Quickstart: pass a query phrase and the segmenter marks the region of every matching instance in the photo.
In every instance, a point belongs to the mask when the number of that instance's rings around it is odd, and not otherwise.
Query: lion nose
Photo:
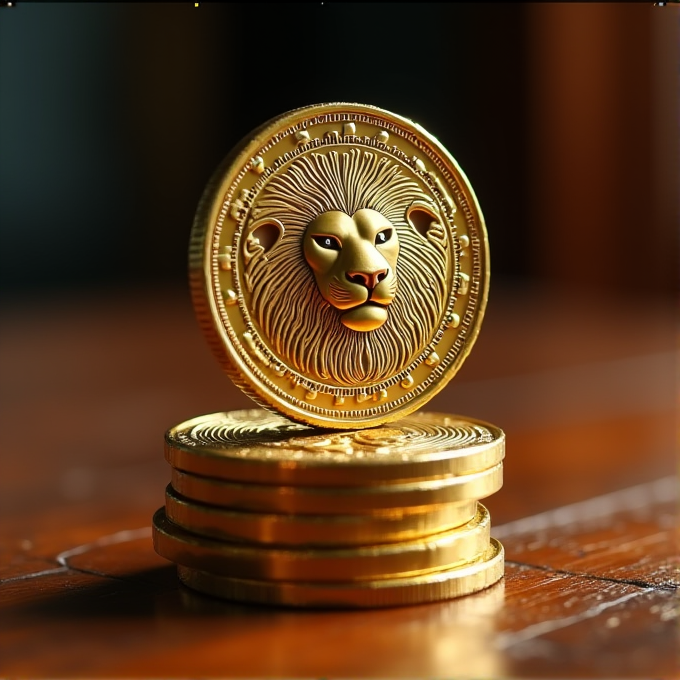
[[[350,282],[365,286],[366,288],[371,289],[375,288],[378,284],[386,278],[388,273],[387,269],[383,269],[372,272],[355,272],[357,271],[347,272],[346,277]]]

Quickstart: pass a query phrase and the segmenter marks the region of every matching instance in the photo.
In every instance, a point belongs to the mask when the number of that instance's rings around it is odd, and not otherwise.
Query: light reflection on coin
[[[311,608],[371,608],[410,605],[443,600],[471,594],[489,587],[502,578],[504,569],[504,553],[502,545],[492,537],[485,555],[468,564],[426,575],[402,578],[386,578],[377,580],[331,583],[310,583],[276,582],[226,577],[183,566],[178,566],[178,577],[186,586],[206,594],[230,600],[271,605]]]
[[[240,578],[277,581],[330,582],[412,576],[462,565],[479,558],[488,548],[490,537],[490,518],[487,510],[479,503],[475,517],[463,526],[425,538],[383,545],[336,548],[282,548],[264,547],[209,539],[184,530],[167,519],[163,507],[153,517],[153,538],[156,551],[162,556],[179,564],[209,572]]]
[[[469,182],[452,157],[437,140],[413,122],[377,108],[358,104],[324,104],[291,111],[259,127],[229,157],[212,178],[196,214],[190,250],[191,286],[197,317],[216,355],[234,381],[261,404],[299,422],[339,429],[380,425],[412,413],[441,389],[460,367],[475,341],[486,305],[488,282],[488,248],[484,220]]]
[[[172,487],[181,495],[198,502],[239,510],[255,512],[322,515],[359,514],[398,507],[411,507],[483,499],[499,490],[502,485],[502,463],[487,470],[464,476],[453,476],[440,479],[362,487],[292,487],[228,482],[189,474],[172,469]]]
[[[389,543],[420,538],[464,525],[475,516],[477,505],[476,501],[450,503],[412,508],[397,508],[360,515],[299,515],[241,512],[193,502],[180,496],[169,485],[166,491],[166,515],[169,520],[186,530],[202,536],[229,541],[244,541],[266,546],[272,545],[308,547],[366,545]]]
[[[369,105],[337,103],[310,106],[283,114],[259,126],[236,147],[212,177],[197,211],[190,243],[190,281],[196,316],[216,356],[235,383],[266,409],[212,414],[185,422],[166,432],[165,455],[173,470],[165,505],[152,518],[155,551],[178,564],[179,579],[198,591],[234,600],[305,607],[374,607],[435,601],[472,593],[496,583],[503,575],[503,547],[491,538],[489,513],[477,502],[500,489],[506,436],[494,425],[458,416],[415,413],[456,374],[475,342],[486,307],[489,275],[485,224],[471,186],[453,158],[434,137],[409,120]]]
[[[416,413],[383,427],[341,432],[321,431],[291,422],[280,416],[259,409],[205,415],[177,425],[166,433],[165,457],[173,467],[193,474],[244,482],[298,486],[357,486],[423,479],[431,480],[450,475],[463,475],[491,468],[503,460],[505,436],[499,428],[477,420],[434,413]]]

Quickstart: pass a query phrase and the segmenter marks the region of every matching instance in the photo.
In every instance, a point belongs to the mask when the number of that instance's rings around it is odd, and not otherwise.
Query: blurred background
[[[515,467],[508,463],[508,488],[527,471],[543,484],[500,505],[498,521],[599,491],[587,471],[594,464],[613,487],[673,470],[677,272],[680,8],[651,3],[198,3],[21,3],[0,10],[0,363],[6,428],[3,502],[26,513],[33,502],[82,503],[97,497],[120,498],[120,485],[145,508],[162,503],[163,466],[160,440],[164,429],[193,415],[250,404],[218,369],[194,323],[186,283],[186,252],[194,211],[208,178],[229,149],[259,123],[297,106],[330,101],[362,102],[382,107],[420,123],[450,150],[470,179],[485,215],[491,248],[492,280],[487,317],[476,347],[457,378],[432,406],[492,421],[506,429]]]
[[[486,217],[492,250],[494,282],[581,284],[619,291],[642,290],[664,294],[675,293],[678,162],[678,9],[645,3],[576,4],[412,3],[199,3],[21,3],[0,13],[0,221],[2,228],[0,279],[4,300],[15,294],[95,286],[184,285],[187,238],[194,211],[206,180],[229,149],[260,122],[297,106],[329,101],[355,101],[379,106],[416,120],[443,142],[468,174]]]

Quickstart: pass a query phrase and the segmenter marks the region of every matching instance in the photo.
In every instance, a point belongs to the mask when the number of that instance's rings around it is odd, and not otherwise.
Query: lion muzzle
[[[340,320],[347,327],[356,331],[365,332],[377,329],[387,320],[388,316],[387,306],[392,302],[396,288],[396,279],[388,280],[388,276],[391,272],[389,268],[367,272],[346,272],[346,279],[352,283],[364,287],[367,292],[366,301],[348,310],[341,315]]]

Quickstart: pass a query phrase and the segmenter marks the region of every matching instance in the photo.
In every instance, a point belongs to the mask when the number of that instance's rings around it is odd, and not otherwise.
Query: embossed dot
[[[251,164],[251,170],[258,174],[262,174],[265,169],[264,161],[261,156],[257,156],[252,159]]]
[[[402,380],[400,384],[402,388],[407,389],[411,388],[414,384],[414,380],[412,376],[408,375],[407,377]]]
[[[456,313],[452,313],[447,319],[449,329],[450,328],[457,328],[460,324],[460,316]]]
[[[433,367],[440,363],[440,358],[438,354],[434,351],[425,359],[425,364],[431,367]]]
[[[299,145],[305,144],[310,141],[310,137],[309,133],[305,130],[299,130],[294,133],[294,137]]]

